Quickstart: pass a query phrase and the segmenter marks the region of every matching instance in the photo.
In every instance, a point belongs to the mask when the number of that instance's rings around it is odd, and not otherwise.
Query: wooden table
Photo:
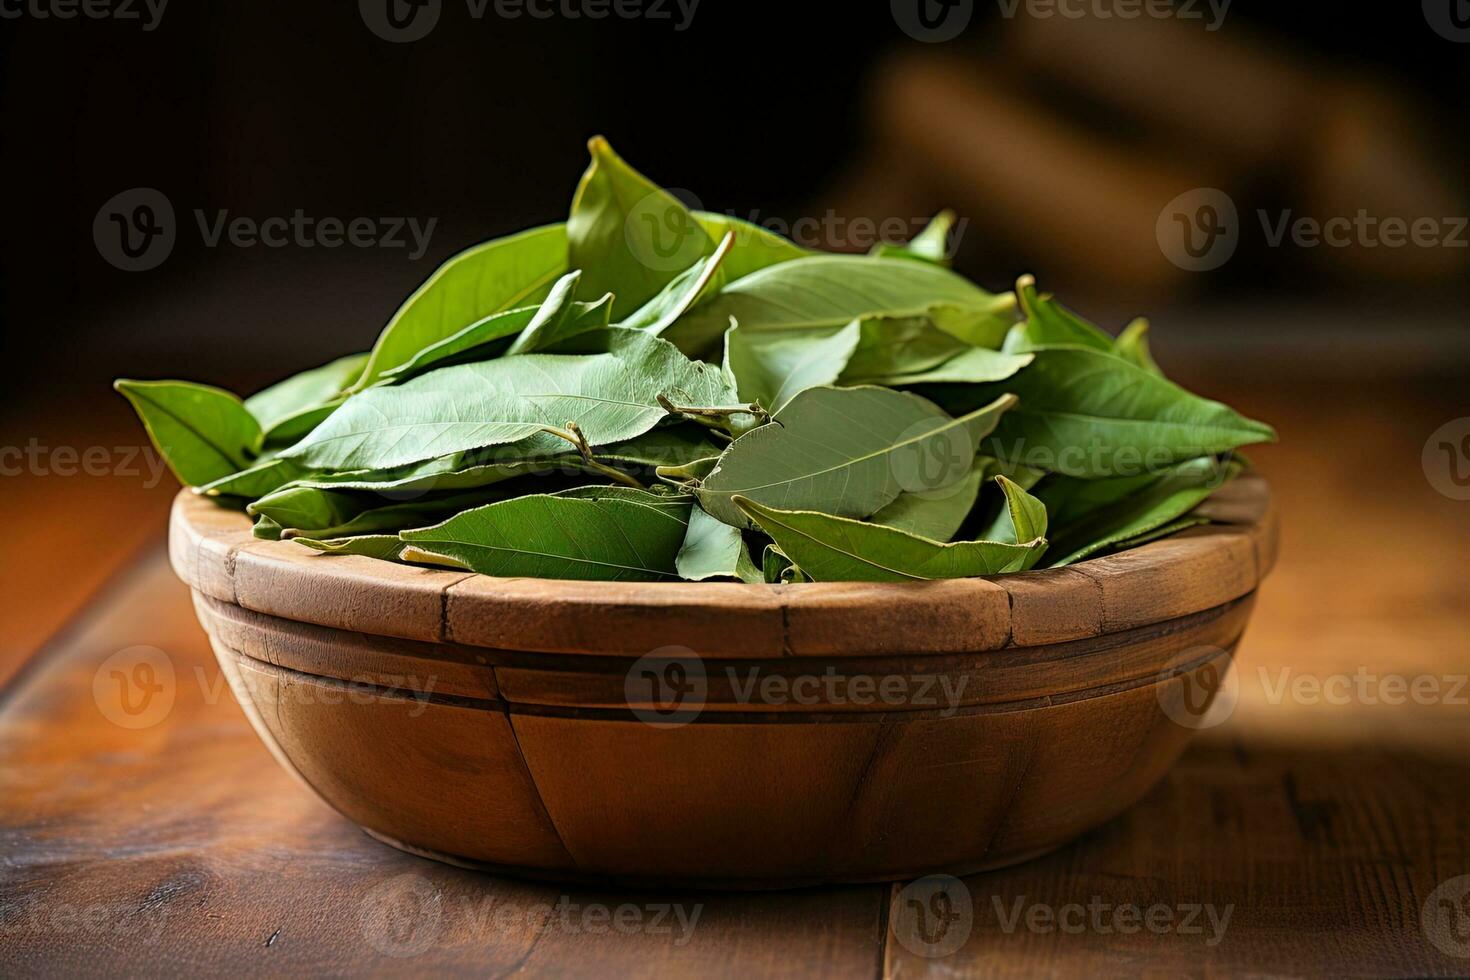
[[[622,892],[534,883],[464,871],[408,856],[370,840],[290,780],[253,735],[218,671],[183,588],[168,571],[160,535],[170,488],[144,489],[140,481],[26,476],[0,481],[0,513],[27,515],[5,546],[5,645],[0,648],[0,975],[287,972],[632,975],[1061,975],[1214,974],[1457,975],[1470,971],[1470,788],[1470,623],[1470,505],[1436,493],[1419,464],[1424,441],[1441,423],[1466,413],[1452,390],[1367,380],[1284,393],[1277,386],[1225,391],[1241,408],[1278,423],[1284,444],[1252,454],[1277,491],[1284,522],[1283,555],[1240,650],[1238,706],[1227,722],[1202,734],[1167,780],[1130,812],[1053,856],[947,885],[952,901],[968,896],[971,911],[926,944],[903,883],[765,894]],[[161,650],[175,677],[140,716],[123,712],[108,657],[140,644]],[[1423,677],[1419,701],[1399,704],[1397,680]]]

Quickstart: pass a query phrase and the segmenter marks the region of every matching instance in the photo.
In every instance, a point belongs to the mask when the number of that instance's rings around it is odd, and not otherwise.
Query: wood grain
[[[407,855],[370,839],[320,802],[273,761],[242,715],[196,621],[187,595],[159,554],[136,568],[0,706],[0,956],[6,975],[312,974],[473,975],[523,973],[599,977],[614,973],[680,977],[698,973],[737,976],[873,975],[881,954],[885,889],[875,886],[761,896],[662,890],[634,892],[535,883],[455,868]],[[165,652],[174,672],[172,705],[159,722],[137,730],[118,726],[98,706],[116,712],[113,692],[93,700],[93,677],[114,652],[142,642]],[[682,906],[687,926],[681,929],[673,907]],[[367,730],[357,740],[380,740],[378,730]],[[327,730],[324,739],[353,737]]]
[[[634,657],[667,646],[697,647],[701,655],[760,658],[962,653],[1080,639],[1209,610],[1253,591],[1259,582],[1257,549],[1271,544],[1277,529],[1259,525],[1270,509],[1270,491],[1263,480],[1244,481],[1221,506],[1238,522],[1211,534],[1190,532],[1077,566],[1076,573],[1037,572],[995,578],[892,584],[834,582],[779,586],[726,583],[612,583],[500,578],[403,566],[362,557],[318,555],[290,542],[250,539],[246,515],[222,509],[209,499],[182,491],[174,503],[171,524],[171,557],[182,579],[207,595],[285,619],[404,638],[535,652]],[[1019,605],[1020,639],[1015,633]]]

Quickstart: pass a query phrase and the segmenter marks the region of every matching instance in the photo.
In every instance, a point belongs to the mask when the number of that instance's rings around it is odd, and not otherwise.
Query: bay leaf
[[[294,481],[309,476],[313,471],[292,461],[273,457],[260,460],[245,468],[218,478],[198,487],[199,492],[208,496],[235,496],[251,498],[263,496]]]
[[[557,279],[567,272],[568,237],[566,224],[552,224],[487,242],[454,256],[436,270],[394,314],[376,342],[354,390],[364,390],[392,370],[410,362],[420,352],[497,313],[539,304]]]
[[[960,529],[976,504],[987,469],[986,460],[982,457],[975,459],[970,472],[958,482],[937,490],[901,493],[895,500],[872,515],[869,521],[940,542],[950,541]]]
[[[285,379],[262,390],[244,400],[245,406],[261,425],[264,443],[294,442],[306,434],[340,403],[342,393],[354,383],[365,365],[368,355],[363,353],[343,357]]]
[[[788,584],[811,581],[774,543],[766,547],[763,553],[762,568],[762,579],[767,584]]]
[[[743,526],[749,523],[732,498],[738,494],[763,505],[799,509],[819,508],[841,516],[867,517],[893,501],[902,491],[939,490],[967,476],[980,443],[1015,400],[1008,395],[961,418],[953,419],[932,403],[911,394],[876,387],[818,388],[803,390],[766,424],[740,437],[725,450],[718,465],[696,490],[703,507],[729,525]]]
[[[741,496],[736,502],[813,581],[900,582],[1000,574],[1021,570],[1046,546],[1044,540],[1021,545],[986,541],[940,543],[889,527],[811,511],[794,511],[766,507]]]
[[[1022,353],[1054,346],[1078,346],[1109,353],[1113,352],[1113,339],[1098,327],[1057,303],[1051,297],[1038,294],[1033,276],[1025,275],[1017,281],[1016,292],[1024,320],[1007,339],[1006,350],[1011,353]]]
[[[1146,487],[1089,513],[1068,525],[1059,527],[1046,557],[1050,567],[1066,566],[1102,552],[1116,549],[1126,542],[1138,540],[1186,515],[1223,484],[1236,477],[1244,467],[1234,461],[1222,462],[1212,458],[1189,460],[1173,468]]]
[[[1148,335],[1151,323],[1145,318],[1137,318],[1131,322],[1121,331],[1114,344],[1114,351],[1117,355],[1139,367],[1156,375],[1164,376],[1162,371],[1152,357]]]
[[[935,368],[968,349],[969,345],[951,334],[938,328],[928,316],[908,317],[865,317],[857,321],[860,333],[859,340],[841,375],[842,381],[849,384],[878,383],[877,378],[916,373]]]
[[[479,488],[470,491],[421,497],[412,500],[385,503],[379,494],[305,487],[294,487],[269,494],[247,507],[247,513],[269,517],[280,526],[282,538],[307,537],[322,539],[369,534],[418,526],[505,497],[491,488]]]
[[[872,378],[871,383],[895,387],[925,384],[986,383],[1003,381],[1014,376],[1033,361],[1034,354],[1009,354],[984,348],[972,347],[964,350],[937,366],[911,373],[897,373]]]
[[[939,329],[972,346],[999,350],[1014,323],[1017,309],[1016,298],[1012,293],[996,294],[987,303],[975,305],[958,305],[951,303],[941,303],[931,306],[926,312],[927,317]]]
[[[724,365],[737,381],[739,398],[745,402],[758,402],[772,412],[780,411],[801,390],[835,383],[860,339],[860,324],[856,321],[836,330],[804,331],[795,333],[751,332],[736,326],[726,331]]]
[[[950,236],[957,218],[953,211],[946,209],[934,217],[923,230],[906,244],[879,243],[869,253],[878,257],[915,259],[948,267],[950,263]]]
[[[496,347],[497,343],[517,335],[531,323],[541,307],[530,306],[494,313],[475,322],[438,342],[425,347],[402,364],[382,374],[379,383],[399,383],[435,367],[445,366],[473,359],[485,359]]]
[[[718,370],[688,360],[666,341],[639,331],[614,329],[608,352],[594,355],[530,354],[438,369],[397,386],[374,388],[356,394],[302,442],[280,453],[311,468],[326,470],[387,469],[490,446],[514,443],[570,421],[576,422],[592,447],[625,441],[647,432],[668,415],[657,399],[661,394],[689,405],[726,405],[735,398]]]
[[[817,254],[762,226],[730,215],[696,210],[693,215],[712,241],[719,242],[728,235],[733,235],[731,247],[720,268],[720,276],[727,281],[733,281],[767,267]]]
[[[142,381],[119,379],[113,385],[133,406],[155,447],[178,479],[186,486],[201,486],[246,468],[262,446],[263,434],[260,424],[236,395],[215,387],[180,381]]]
[[[733,248],[734,232],[727,232],[710,255],[701,259],[674,279],[659,293],[618,325],[625,327],[644,330],[656,335],[661,334],[704,297],[721,281],[722,265]]]
[[[985,310],[993,306],[997,298],[948,270],[925,262],[846,255],[822,254],[765,268],[728,284],[673,324],[663,335],[687,352],[700,353],[716,345],[733,319],[749,332],[837,329],[865,316],[917,316],[939,303],[966,309]]]
[[[1036,351],[1033,363],[1007,382],[969,387],[951,407],[982,404],[1004,392],[1020,397],[1019,406],[1003,415],[985,451],[1009,462],[1088,479],[1127,475],[1147,466],[1155,468],[1256,443],[1274,441],[1275,433],[1268,425],[1245,418],[1223,404],[1193,395],[1167,380],[1103,351],[1076,347],[1058,347]]]
[[[398,561],[405,545],[396,534],[365,534],[355,536],[327,539],[316,539],[308,537],[297,537],[290,539],[295,543],[323,553],[341,555],[348,554],[365,556],[383,560]]]
[[[586,302],[574,300],[573,296],[581,277],[581,271],[573,271],[559,279],[527,325],[506,350],[506,356],[528,353],[558,345],[587,332],[600,330],[609,326],[613,299],[612,294],[606,294],[597,300]]]
[[[1012,544],[1022,544],[1046,537],[1048,532],[1048,514],[1046,506],[1017,483],[1001,474],[994,479],[1003,492],[1004,500],[1000,518],[992,534],[985,534],[984,538]],[[1034,558],[1042,557],[1038,551]]]
[[[600,135],[587,144],[592,158],[576,189],[567,223],[569,267],[583,271],[579,294],[584,299],[614,293],[613,318],[618,321],[647,303],[677,275],[714,250],[715,242],[681,201],[629,166]]]
[[[677,580],[676,558],[684,542],[691,504],[689,496],[673,499],[616,488],[603,488],[600,495],[528,495],[484,506],[460,514],[432,527],[402,531],[405,560],[458,567],[501,577],[529,576],[546,578],[621,581]]]
[[[268,516],[262,515],[256,518],[252,526],[252,536],[258,539],[275,541],[281,539],[283,529],[280,524]]]
[[[701,581],[713,578],[738,578],[740,561],[746,550],[740,530],[724,523],[709,515],[697,506],[690,511],[686,535],[676,558],[676,569],[682,578],[692,581]]]

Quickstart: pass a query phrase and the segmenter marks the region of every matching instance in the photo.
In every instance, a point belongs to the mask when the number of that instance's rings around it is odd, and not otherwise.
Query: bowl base
[[[460,868],[539,882],[572,884],[584,886],[613,886],[640,889],[689,889],[719,891],[775,891],[835,885],[853,885],[911,881],[931,875],[947,875],[961,877],[1002,869],[1043,857],[1071,843],[1066,841],[999,859],[960,866],[937,867],[890,874],[845,876],[841,874],[785,878],[737,878],[681,877],[602,874],[498,864],[466,858],[416,846],[364,827],[358,827],[370,838],[409,854]]]

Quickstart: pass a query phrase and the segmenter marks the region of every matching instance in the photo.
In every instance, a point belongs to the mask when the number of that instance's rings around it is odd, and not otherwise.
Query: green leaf
[[[494,314],[540,303],[556,280],[567,271],[568,234],[566,225],[556,224],[536,228],[479,245],[450,259],[430,276],[397,311],[378,339],[354,390],[363,390],[394,369],[409,363],[422,351]]]
[[[409,497],[433,490],[456,490],[486,486],[519,477],[569,475],[587,472],[582,459],[565,440],[544,433],[511,445],[485,450],[454,454],[401,468],[385,470],[365,470],[303,476],[296,481],[296,486],[371,491],[390,496]],[[718,454],[721,449],[701,426],[686,424],[659,427],[632,440],[599,448],[595,455],[600,462],[645,469],[679,467]]]
[[[761,226],[729,215],[694,210],[693,215],[712,241],[719,242],[730,234],[734,235],[731,251],[721,266],[723,277],[729,281],[733,281],[770,266],[816,254]]]
[[[1048,514],[1045,504],[1030,494],[1020,485],[1001,474],[995,478],[1003,493],[1004,503],[996,522],[982,537],[986,539],[1015,544],[1022,544],[1046,537],[1048,529]],[[1042,556],[1038,551],[1033,558],[1038,559]]]
[[[776,545],[772,544],[767,546],[763,553],[762,570],[763,581],[767,584],[787,584],[811,581]]]
[[[920,316],[937,304],[948,304],[962,309],[989,310],[997,299],[958,275],[929,263],[858,256],[824,254],[765,268],[728,284],[665,331],[665,336],[686,351],[697,353],[709,349],[722,337],[732,317],[744,331],[755,332],[835,329],[866,316]]]
[[[1110,354],[1084,348],[1054,348],[1037,351],[1033,364],[1006,382],[967,389],[961,405],[983,403],[1003,392],[1019,396],[1020,404],[1004,416],[987,445],[987,452],[1007,461],[1087,479],[1109,477],[1137,471],[1141,466],[1163,467],[1186,459],[1222,453],[1243,445],[1275,440],[1274,431],[1267,425],[1244,418],[1225,405],[1195,396],[1174,384]]]
[[[339,555],[346,554],[359,555],[397,562],[405,545],[396,534],[369,534],[329,539],[317,539],[305,537],[295,537],[291,539],[296,543],[320,552]]]
[[[1163,377],[1163,372],[1154,360],[1151,354],[1148,336],[1150,324],[1146,318],[1137,318],[1127,325],[1117,338],[1114,345],[1114,353],[1125,360],[1153,374]]]
[[[732,231],[724,236],[712,254],[700,260],[673,280],[657,295],[619,324],[625,327],[645,330],[655,335],[661,334],[706,295],[720,281],[722,265],[732,248],[734,235]]]
[[[237,396],[218,388],[181,381],[139,381],[120,379],[113,385],[133,406],[156,448],[179,480],[187,486],[200,486],[246,468],[262,445],[263,433],[260,425]]]
[[[703,480],[719,463],[719,456],[710,456],[691,461],[687,463],[674,465],[661,465],[656,468],[656,475],[660,480],[675,486],[683,486]]]
[[[736,577],[742,582],[748,584],[764,584],[765,580],[763,568],[756,565],[752,558],[749,547],[742,543],[737,559],[736,568]]]
[[[1055,528],[1066,526],[1093,512],[1141,491],[1163,477],[1157,470],[1134,475],[1088,480],[1057,474],[1048,475],[1036,488],[1036,496],[1044,502]]]
[[[657,295],[676,275],[715,250],[715,242],[680,201],[622,161],[603,137],[594,137],[588,144],[592,159],[575,192],[567,225],[569,267],[584,271],[579,294],[586,299],[614,292],[613,319],[622,319]]]
[[[748,523],[731,498],[740,494],[760,504],[798,509],[818,508],[843,516],[866,517],[890,503],[902,492],[942,489],[968,475],[979,444],[1014,401],[1009,395],[960,419],[951,418],[935,405],[917,396],[879,387],[821,388],[804,390],[773,417],[773,421],[740,437],[725,451],[718,466],[696,491],[704,508],[724,522],[741,527]]]
[[[865,317],[858,321],[860,332],[859,341],[840,378],[846,383],[878,383],[876,379],[925,371],[939,366],[971,347],[951,334],[937,328],[928,316],[910,317]]]
[[[1048,475],[1045,471],[1018,464],[991,456],[982,457],[988,467],[987,472],[991,475],[1003,475],[1023,489],[1029,491]]]
[[[434,527],[400,532],[400,537],[408,546],[402,555],[406,560],[450,564],[490,575],[595,580],[632,581],[676,580],[678,576],[675,563],[687,530],[691,497],[669,498],[615,488],[599,488],[597,495],[530,495],[490,504],[458,515]]]
[[[385,504],[380,496],[358,492],[306,487],[295,487],[271,493],[247,507],[247,513],[267,516],[280,526],[282,538],[311,537],[320,539],[360,535],[417,526],[502,498],[504,494],[482,488],[471,491]]]
[[[198,491],[208,496],[234,496],[252,498],[263,496],[294,481],[311,475],[312,471],[291,461],[272,457],[260,460],[245,469],[232,473],[200,486]]]
[[[1187,515],[1174,521],[1136,537],[1129,538],[1112,545],[1110,550],[1117,552],[1128,550],[1159,539],[1167,537],[1190,528],[1211,523],[1210,519],[1194,515]]]
[[[1103,551],[1116,549],[1125,543],[1139,539],[1177,520],[1192,510],[1215,490],[1239,474],[1242,467],[1234,461],[1222,463],[1212,457],[1189,461],[1173,468],[1147,487],[1096,510],[1064,527],[1059,527],[1047,556],[1048,564],[1053,567],[1071,564]]]
[[[912,259],[926,261],[946,267],[950,264],[950,247],[949,238],[956,219],[955,213],[947,209],[935,216],[923,230],[905,245],[882,243],[874,247],[870,254],[879,257]]]
[[[1033,354],[1008,354],[983,348],[968,348],[938,366],[911,373],[896,373],[872,379],[872,383],[894,387],[938,383],[966,383],[971,384],[1003,381],[1012,377],[1033,362]]]
[[[748,558],[740,531],[710,516],[697,506],[690,511],[687,531],[681,548],[676,558],[676,569],[682,578],[692,581],[701,581],[712,578],[737,578],[742,555]]]
[[[1024,319],[1022,324],[1012,336],[1007,338],[1007,352],[1020,353],[1055,346],[1079,346],[1105,352],[1113,352],[1113,339],[1099,328],[1056,303],[1048,296],[1038,295],[1033,276],[1025,275],[1018,280],[1016,289]]]
[[[750,332],[736,326],[726,332],[724,365],[737,381],[739,398],[746,402],[758,401],[770,411],[778,411],[802,390],[835,383],[860,339],[860,323],[854,322],[835,330],[807,331],[792,334]]]
[[[268,387],[244,400],[245,406],[259,423],[263,431],[265,443],[296,441],[307,433],[339,404],[341,393],[353,384],[362,371],[368,357],[366,353],[347,356],[298,374]]]
[[[391,370],[383,373],[379,383],[399,383],[437,366],[446,366],[469,359],[483,359],[491,352],[493,344],[518,334],[529,325],[538,313],[539,307],[519,308],[492,314],[473,323],[454,334],[421,350],[406,362]]]
[[[609,294],[594,302],[579,302],[572,298],[581,277],[580,271],[573,271],[560,279],[527,325],[506,351],[507,356],[528,353],[557,345],[577,336],[609,327],[613,297]]]
[[[591,355],[531,354],[439,369],[395,387],[375,388],[356,394],[304,440],[280,455],[320,470],[379,469],[399,467],[460,452],[516,442],[574,420],[592,447],[629,440],[650,430],[667,415],[656,399],[662,394],[688,405],[727,405],[735,396],[719,371],[688,360],[667,342],[639,331],[615,329],[608,353]]]
[[[262,515],[257,517],[252,527],[252,537],[263,540],[281,540],[283,528],[274,520],[268,516]]]
[[[755,521],[806,574],[816,581],[896,582],[992,575],[1021,570],[1046,546],[1044,541],[1021,545],[985,541],[940,543],[887,527],[816,512],[781,510],[764,506],[739,496],[735,503]]]
[[[998,350],[1014,324],[1017,306],[1014,293],[994,295],[987,304],[974,307],[963,307],[952,304],[937,304],[929,308],[927,315],[937,328],[972,346]]]
[[[902,493],[894,501],[872,515],[869,521],[936,541],[945,542],[953,538],[975,506],[987,468],[986,460],[982,457],[975,460],[969,473],[959,481],[938,490]]]

